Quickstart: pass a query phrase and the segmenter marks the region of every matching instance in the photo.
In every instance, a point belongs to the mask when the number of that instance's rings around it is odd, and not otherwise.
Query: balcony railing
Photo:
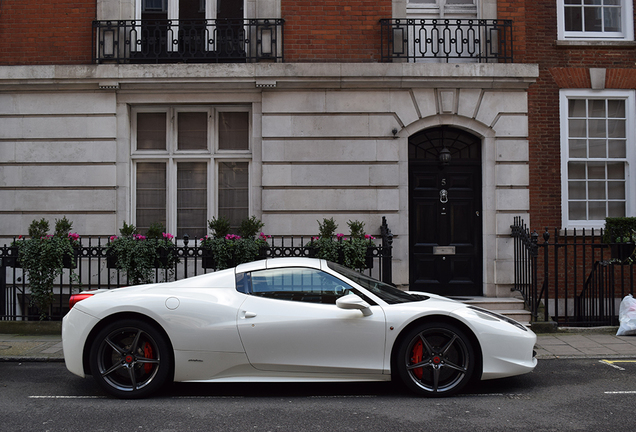
[[[283,19],[249,19],[247,20],[127,20],[93,21],[93,63],[132,63],[136,64],[149,63],[229,63],[271,61],[283,61]]]
[[[386,62],[400,60],[411,62],[450,62],[475,62],[482,63],[513,62],[512,20],[456,19],[380,19],[381,29],[381,44],[382,48],[381,61]]]

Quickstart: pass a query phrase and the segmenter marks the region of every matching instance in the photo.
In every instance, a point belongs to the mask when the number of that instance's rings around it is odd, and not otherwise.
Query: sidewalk
[[[538,359],[579,358],[613,358],[636,357],[636,336],[615,336],[616,330],[615,326],[605,328],[579,329],[560,329],[559,333],[539,334],[535,348]],[[0,361],[63,361],[63,355],[61,339],[61,335],[28,335],[0,334]]]
[[[538,359],[571,358],[613,358],[636,357],[636,336],[616,336],[617,327],[606,327],[602,328],[569,328],[562,329],[557,333],[537,334],[538,338],[535,348]]]
[[[0,334],[0,361],[64,361],[61,338],[61,335],[28,335]]]

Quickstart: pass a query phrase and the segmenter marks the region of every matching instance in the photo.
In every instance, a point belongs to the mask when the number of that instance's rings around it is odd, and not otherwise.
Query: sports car
[[[468,382],[519,375],[532,371],[537,363],[533,353],[536,335],[524,326],[504,316],[437,295],[402,290],[331,262],[310,258],[274,258],[240,265],[234,268],[171,282],[82,292],[71,297],[71,311],[63,318],[62,337],[66,367],[80,377],[91,375],[106,392],[121,398],[147,397],[168,382],[249,382],[384,381],[399,379],[411,390],[424,396],[443,396],[458,393]]]

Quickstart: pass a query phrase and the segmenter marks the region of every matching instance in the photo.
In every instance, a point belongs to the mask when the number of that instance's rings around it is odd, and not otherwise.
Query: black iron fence
[[[381,60],[385,62],[402,59],[409,62],[422,61],[429,59],[435,59],[446,61],[453,59],[483,63],[488,62],[513,62],[513,49],[512,20],[460,19],[381,19],[381,43],[382,49]]]
[[[283,31],[284,19],[262,19],[230,20],[119,20],[93,21],[93,63],[173,63],[182,62],[197,63],[283,61]]]
[[[65,269],[53,289],[55,299],[49,314],[51,320],[60,320],[68,310],[70,294],[92,289],[104,288],[109,289],[130,285],[126,274],[111,263],[107,254],[109,238],[88,237],[80,239],[82,246],[76,249],[77,260],[69,266],[74,269]],[[17,248],[5,245],[0,250],[0,320],[39,320],[40,312],[31,302],[28,281],[18,259]],[[183,238],[172,252],[179,258],[174,266],[169,268],[157,267],[154,271],[154,282],[160,282],[178,280],[214,271],[214,264],[210,267],[205,261],[205,250],[200,245],[199,241]],[[389,283],[392,283],[392,248],[393,236],[384,217],[380,237],[375,242],[375,246],[367,250],[367,269],[361,270],[366,274]],[[262,257],[312,257],[312,249],[308,244],[311,239],[291,236],[273,236],[268,239],[268,246],[262,249]],[[77,276],[71,277],[72,273]]]
[[[625,295],[634,294],[636,271],[634,263],[634,243],[603,243],[603,229],[562,230],[556,229],[551,233],[546,227],[541,235],[531,230],[518,216],[511,227],[514,240],[515,283],[514,289],[522,293],[535,321],[554,321],[560,325],[587,326],[618,325],[618,313],[620,302]]]

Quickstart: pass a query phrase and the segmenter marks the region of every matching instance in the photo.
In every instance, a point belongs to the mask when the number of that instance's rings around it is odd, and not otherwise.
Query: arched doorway
[[[425,291],[448,296],[478,296],[483,294],[482,267],[482,199],[481,138],[463,130],[448,126],[425,129],[409,138],[409,246],[410,290]],[[444,156],[449,160],[443,162]]]

